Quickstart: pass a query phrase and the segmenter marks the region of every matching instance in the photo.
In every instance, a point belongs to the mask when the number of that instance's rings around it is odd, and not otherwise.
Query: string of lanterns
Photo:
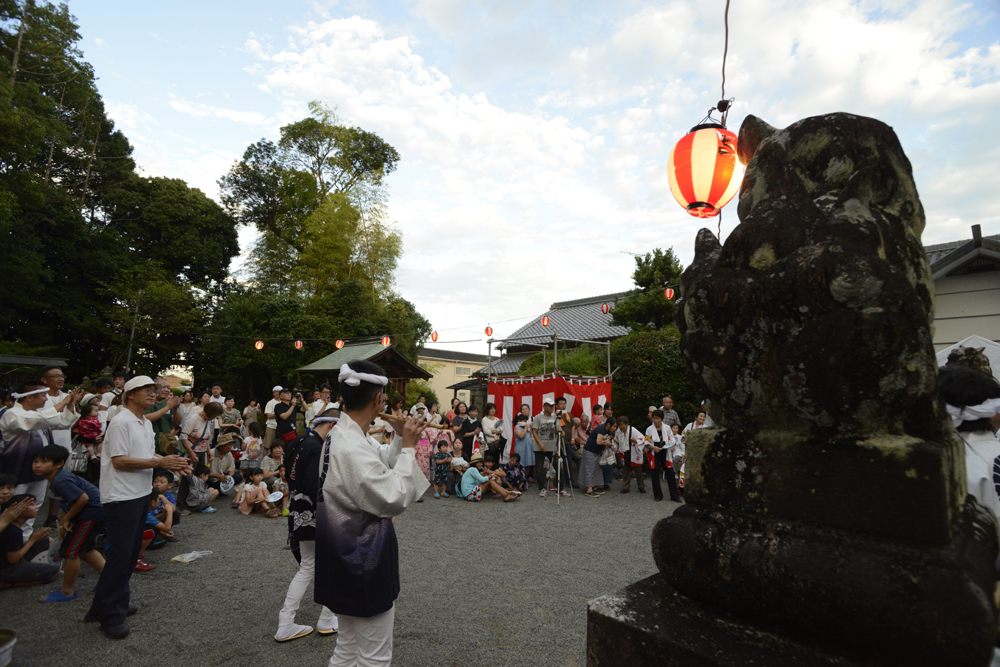
[[[675,290],[671,287],[667,287],[664,291],[664,295],[667,300],[672,300],[675,295]],[[606,315],[610,313],[611,305],[605,302],[600,305],[600,312]],[[388,347],[391,343],[391,336],[381,336],[381,343],[384,347]],[[541,318],[540,322],[543,327],[548,327],[551,322],[549,315],[546,315]],[[304,342],[298,339],[294,341],[294,346],[296,350],[302,350],[304,347]],[[440,333],[436,330],[429,335],[432,342],[438,342]],[[335,342],[336,349],[341,349],[345,346],[346,341],[338,338]],[[257,340],[254,345],[255,349],[259,351],[263,349],[264,345],[264,340]],[[487,325],[484,331],[486,336],[492,336],[494,331],[491,325]]]

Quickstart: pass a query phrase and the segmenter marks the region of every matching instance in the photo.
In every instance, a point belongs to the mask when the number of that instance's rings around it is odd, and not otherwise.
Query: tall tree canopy
[[[202,291],[213,288],[226,278],[230,261],[238,252],[235,223],[217,204],[179,180],[138,177],[130,143],[107,116],[92,67],[85,61],[76,45],[81,35],[65,4],[56,5],[25,0],[0,0],[0,260],[7,288],[0,297],[0,337],[9,344],[49,350],[51,355],[69,357],[71,373],[90,373],[125,359],[133,321],[137,323],[134,369],[153,373],[181,360],[194,332],[205,318]],[[183,329],[188,339],[176,338]]]
[[[671,249],[663,250],[658,248],[643,256],[635,257],[636,268],[632,275],[635,286],[611,308],[612,324],[629,327],[633,331],[647,331],[660,330],[672,324],[674,301],[665,299],[664,290],[668,285],[678,285],[683,268]]]

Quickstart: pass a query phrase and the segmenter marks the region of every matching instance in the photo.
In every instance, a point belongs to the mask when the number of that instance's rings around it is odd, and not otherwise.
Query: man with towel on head
[[[394,602],[400,591],[397,543],[392,519],[417,502],[430,485],[417,465],[414,450],[425,424],[424,419],[391,420],[396,435],[390,445],[381,445],[367,434],[368,426],[385,405],[384,386],[389,382],[380,366],[366,361],[353,361],[340,367],[339,381],[342,401],[340,420],[328,437],[328,454],[321,462],[315,541],[316,555],[315,601],[336,614],[339,620],[339,636],[329,667],[371,667],[391,664]]]

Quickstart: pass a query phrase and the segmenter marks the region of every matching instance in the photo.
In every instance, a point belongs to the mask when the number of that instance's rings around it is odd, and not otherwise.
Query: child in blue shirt
[[[171,506],[171,528],[176,527],[181,521],[181,516],[177,509],[175,495],[169,490],[173,487],[174,478],[173,473],[168,470],[158,468],[154,470],[152,487],[160,492],[160,506],[155,515],[160,522],[166,523],[167,515],[167,506]]]
[[[73,601],[78,597],[74,590],[80,569],[80,560],[86,561],[99,575],[104,567],[105,559],[95,547],[96,535],[104,530],[106,519],[98,488],[81,477],[62,469],[70,453],[60,445],[46,445],[39,450],[34,458],[32,469],[35,474],[48,479],[51,497],[58,505],[62,513],[59,523],[60,534],[63,538],[60,555],[64,562],[64,575],[62,587],[39,600],[45,603]]]

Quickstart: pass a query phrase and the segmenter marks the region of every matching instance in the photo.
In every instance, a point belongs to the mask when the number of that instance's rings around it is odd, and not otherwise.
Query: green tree
[[[679,347],[680,334],[672,324],[660,330],[633,332],[612,342],[611,347],[612,368],[617,368],[612,385],[612,402],[615,414],[628,416],[635,426],[643,430],[649,425],[647,409],[649,405],[659,406],[663,396],[670,395],[674,401],[675,408],[683,421],[693,419],[695,406],[701,403],[686,375],[686,369]]]
[[[628,326],[633,331],[643,331],[660,330],[672,324],[674,301],[665,299],[664,290],[667,285],[678,285],[683,268],[671,249],[664,251],[658,248],[652,252],[635,258],[636,268],[632,276],[635,287],[613,305],[610,311],[613,325]]]
[[[432,403],[440,403],[436,394],[427,381],[419,380],[411,380],[406,384],[405,401],[404,405],[408,408],[416,404],[420,396],[424,396],[427,400],[425,404],[429,407]]]
[[[558,357],[558,370],[566,375],[600,376],[608,375],[607,352],[604,346],[585,344],[579,347],[570,349],[560,349]],[[538,375],[544,372],[551,373],[554,369],[554,357],[552,349],[544,354],[540,351],[530,356],[523,362],[518,371],[518,376],[527,376]]]

